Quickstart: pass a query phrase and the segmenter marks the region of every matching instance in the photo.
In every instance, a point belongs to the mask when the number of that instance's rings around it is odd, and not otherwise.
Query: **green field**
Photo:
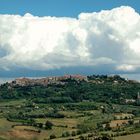
[[[80,139],[81,136],[85,137],[105,134],[114,135],[118,134],[117,127],[115,131],[113,130],[107,130],[100,125],[104,122],[110,121],[114,119],[113,114],[114,114],[110,109],[111,106],[105,103],[90,102],[68,103],[70,104],[65,103],[61,104],[37,104],[34,106],[27,106],[29,100],[15,100],[7,101],[7,100],[0,103],[0,137],[7,140],[16,139],[35,140],[41,140],[50,139],[50,137],[55,135],[55,139],[59,140],[74,139]],[[125,109],[124,112],[129,111],[137,110],[138,108],[137,106],[127,105],[122,105],[112,104],[117,110],[121,110]],[[119,130],[120,135],[125,131],[130,131],[128,132],[134,131],[134,126],[129,125],[121,127],[124,129],[122,131],[120,126]],[[116,140],[120,140],[129,138],[139,136],[139,133],[134,135],[130,135],[121,137],[115,137]],[[51,129],[45,129],[43,125],[48,121],[53,124]],[[106,112],[102,112],[101,106],[104,106],[106,108]],[[29,123],[31,118],[33,120],[34,124]],[[135,117],[133,119],[137,121],[140,117]],[[137,132],[140,128],[137,125]],[[41,115],[44,114],[44,116]],[[38,125],[41,124],[41,126]]]

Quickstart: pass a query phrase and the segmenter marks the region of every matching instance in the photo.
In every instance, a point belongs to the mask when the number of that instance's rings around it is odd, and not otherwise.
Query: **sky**
[[[140,1],[138,0],[27,0],[29,1],[23,0],[1,0],[0,3],[0,13],[3,14],[18,14],[23,15],[27,13],[30,13],[37,16],[55,16],[60,17],[64,16],[69,17],[77,17],[79,13],[84,12],[98,12],[104,9],[105,10],[109,10],[113,8],[122,6],[122,5],[126,6],[130,6],[134,8],[137,12],[140,12]]]
[[[23,15],[27,13],[30,13],[37,16],[46,16],[69,17],[76,17],[82,12],[98,12],[104,9],[105,10],[109,10],[113,8],[122,6],[122,5],[126,6],[130,6],[134,8],[137,12],[140,12],[140,6],[139,8],[140,2],[139,0],[0,0],[0,13],[3,14],[18,14]]]
[[[1,0],[0,3],[0,77],[28,77],[32,76],[36,77],[52,75],[75,74],[82,74],[86,75],[97,74],[120,74],[133,75],[140,73],[140,6],[140,1],[136,0],[62,0],[9,0]]]

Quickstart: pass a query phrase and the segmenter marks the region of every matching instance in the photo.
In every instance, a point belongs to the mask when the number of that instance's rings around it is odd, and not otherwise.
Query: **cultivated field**
[[[115,139],[116,140],[140,140],[140,132],[139,134],[135,134],[126,136],[122,136]]]

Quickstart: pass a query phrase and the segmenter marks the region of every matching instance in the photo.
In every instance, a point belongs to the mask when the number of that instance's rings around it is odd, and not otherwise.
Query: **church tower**
[[[140,93],[138,91],[137,96],[137,105],[140,105]]]

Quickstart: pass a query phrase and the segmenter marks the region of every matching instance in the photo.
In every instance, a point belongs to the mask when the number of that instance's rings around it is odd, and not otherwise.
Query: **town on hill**
[[[68,79],[72,79],[78,81],[83,81],[81,80],[87,81],[87,76],[77,75],[65,75],[63,76],[59,76],[49,77],[37,79],[24,78],[20,78],[16,79],[13,81],[12,82],[13,86],[14,84],[17,85],[23,86],[32,85],[42,85],[47,86],[49,84],[54,84],[52,83],[59,84],[63,84],[62,80],[63,81]]]

